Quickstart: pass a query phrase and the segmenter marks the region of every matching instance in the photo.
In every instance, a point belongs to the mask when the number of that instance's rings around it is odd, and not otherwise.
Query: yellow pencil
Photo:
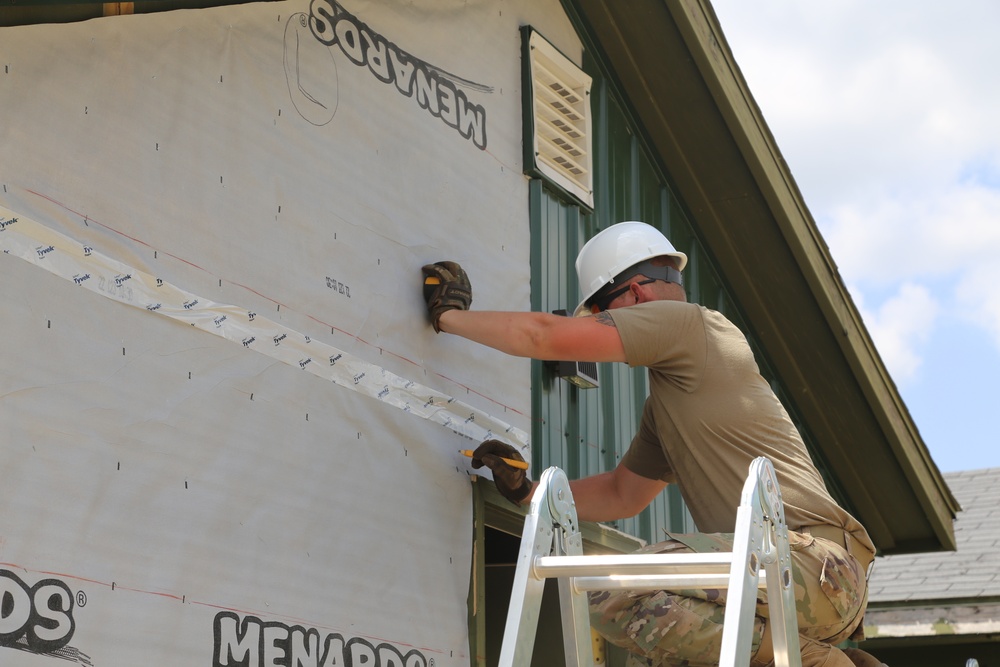
[[[506,463],[511,466],[519,469],[526,470],[530,467],[527,462],[517,460],[504,457],[498,457]],[[463,455],[471,458],[474,454],[473,450],[459,450],[459,453]]]

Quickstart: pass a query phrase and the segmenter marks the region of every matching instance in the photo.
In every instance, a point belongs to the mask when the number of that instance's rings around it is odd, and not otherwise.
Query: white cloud
[[[964,274],[981,266],[1000,266],[1000,190],[976,183],[953,183],[900,197],[886,196],[868,205],[846,202],[831,210],[820,224],[825,238],[837,263],[847,280],[863,285],[883,285],[901,280],[936,282],[947,280],[961,281]]]
[[[854,292],[856,302],[870,334],[891,376],[899,383],[914,379],[917,375],[923,360],[923,349],[941,307],[926,288],[908,283],[902,285],[896,295],[888,299],[875,310],[871,310],[866,307],[863,296],[858,292]]]
[[[979,266],[964,275],[956,290],[956,298],[966,319],[988,330],[993,338],[998,352],[1000,352],[1000,287],[1000,258],[996,258],[992,263]]]
[[[998,51],[993,33],[1000,22],[1000,4],[990,0],[965,0],[915,6],[903,0],[885,0],[876,4],[845,1],[833,3],[799,2],[788,0],[717,0],[714,4],[737,61],[812,209],[825,210],[846,200],[874,202],[886,196],[902,196],[959,180],[971,160],[1000,169],[1000,125],[994,121],[1000,111],[1000,87],[987,84],[994,80]]]

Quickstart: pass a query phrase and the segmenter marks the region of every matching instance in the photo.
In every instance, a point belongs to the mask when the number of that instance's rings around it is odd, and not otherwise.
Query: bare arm
[[[586,521],[610,521],[634,516],[647,507],[658,494],[667,486],[666,482],[646,478],[637,474],[620,464],[614,470],[570,482],[579,518]]]
[[[596,361],[626,361],[621,339],[612,319],[606,313],[585,317],[567,317],[535,312],[512,312],[451,310],[442,314],[439,322],[442,330],[493,348],[511,355],[546,360]]]
[[[624,348],[618,329],[607,312],[585,317],[568,317],[536,312],[471,311],[455,309],[442,313],[438,322],[442,331],[463,337],[511,355],[546,360],[594,361],[599,362],[626,361]],[[612,471],[570,482],[579,519],[589,521],[610,521],[634,516],[644,509],[666,487],[666,482],[645,478],[620,465]],[[531,495],[520,502],[528,503],[537,486],[536,482]]]
[[[613,470],[577,480],[571,480],[570,484],[579,519],[585,521],[604,522],[633,517],[647,507],[658,494],[666,487],[668,483],[643,477],[634,473],[624,466],[620,465]],[[531,494],[521,501],[521,505],[529,504],[540,483],[534,481]]]
[[[655,497],[668,486],[666,482],[637,475],[622,464],[613,470],[570,481],[569,486],[573,493],[573,500],[576,504],[576,515],[582,521],[615,521],[632,517],[648,507]],[[529,495],[520,504],[527,505],[538,489],[538,482],[534,482]]]

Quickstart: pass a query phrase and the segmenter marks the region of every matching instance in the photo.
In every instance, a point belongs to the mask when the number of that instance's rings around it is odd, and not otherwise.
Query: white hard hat
[[[636,221],[629,221],[615,224],[600,232],[588,241],[581,250],[576,261],[576,268],[583,298],[573,315],[589,314],[590,310],[586,302],[606,285],[613,282],[624,271],[645,260],[666,255],[678,259],[678,270],[683,270],[687,262],[687,255],[677,251],[663,234],[651,225]]]

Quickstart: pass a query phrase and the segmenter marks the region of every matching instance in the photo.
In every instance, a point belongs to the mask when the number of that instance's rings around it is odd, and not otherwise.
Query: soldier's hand
[[[485,466],[492,471],[495,484],[499,492],[512,503],[519,506],[523,500],[531,494],[532,484],[525,470],[513,467],[505,462],[504,458],[520,461],[525,461],[516,448],[498,440],[485,440],[473,453],[471,466],[476,469]]]
[[[441,332],[439,321],[442,314],[450,309],[469,310],[472,300],[472,288],[466,273],[458,263],[449,261],[443,261],[423,266],[424,281],[423,290],[430,318],[436,332]]]

